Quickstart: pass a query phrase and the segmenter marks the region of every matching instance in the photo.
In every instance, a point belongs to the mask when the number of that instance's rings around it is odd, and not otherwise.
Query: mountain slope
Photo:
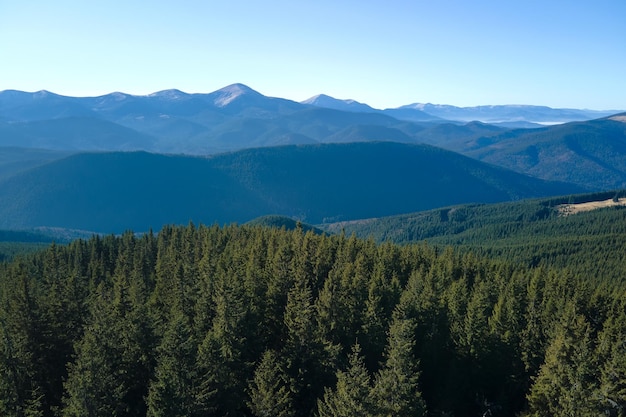
[[[225,214],[234,212],[232,221],[254,216],[257,212],[240,206],[247,201],[255,208],[257,202],[252,200],[250,195],[235,183],[214,170],[204,159],[185,157],[171,157],[140,152],[127,153],[78,154],[17,175],[0,183],[0,211],[3,217],[0,228],[26,228],[44,226],[89,230],[100,232],[121,232],[128,228],[142,231],[168,223],[186,223],[191,220],[201,219],[210,224],[216,221],[228,221]],[[237,196],[241,201],[230,201],[227,196]]]
[[[403,215],[321,225],[322,229],[330,233],[343,233],[364,238],[401,243],[427,242],[440,247],[453,246],[492,257],[503,258],[515,264],[524,264],[530,267],[540,265],[565,268],[583,276],[603,279],[615,282],[625,282],[626,265],[623,261],[623,255],[626,248],[626,209],[620,205],[564,216],[559,208],[564,205],[611,200],[619,196],[623,205],[626,191],[608,192],[489,204],[453,206]]]
[[[606,190],[626,187],[626,123],[617,116],[611,118],[601,119],[584,122],[574,122],[540,129],[516,130],[468,141],[460,145],[455,145],[453,149],[480,160],[548,180],[565,181],[575,183],[592,190]]]
[[[103,151],[153,150],[155,142],[155,138],[111,122],[95,118],[79,117],[70,117],[17,123],[0,123],[0,147],[15,147],[72,151]]]
[[[358,112],[376,112],[379,111],[367,105],[351,99],[346,100],[336,99],[330,96],[323,94],[317,95],[301,102],[303,104],[345,111]]]
[[[58,151],[12,147],[0,147],[0,180],[14,175],[19,172],[24,171],[39,166],[44,165],[55,160],[69,156],[71,152]]]
[[[311,223],[384,216],[467,202],[491,202],[574,192],[578,188],[565,184],[548,183],[479,162],[448,151],[428,146],[383,142],[284,147],[253,149],[206,158],[167,156],[143,153],[115,153],[74,155],[0,181],[0,228],[24,228],[47,226],[107,232],[120,232],[126,229],[142,231],[169,223],[186,223],[191,220],[208,224],[242,222],[267,214],[285,215]]]
[[[70,117],[92,117],[96,114],[86,104],[86,100],[81,98],[64,96],[52,93],[44,90],[32,93],[13,90],[0,91],[0,121],[26,121],[43,120]]]

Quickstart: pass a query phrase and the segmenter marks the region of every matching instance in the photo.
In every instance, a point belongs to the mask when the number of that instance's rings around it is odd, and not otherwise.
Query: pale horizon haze
[[[218,1],[78,1],[0,1],[0,90],[47,91],[70,96],[98,96],[117,91],[140,95],[173,88],[189,93],[208,93],[234,83],[245,84],[265,95],[301,101],[321,93],[341,99],[353,99],[381,110],[418,102],[461,106],[523,104],[602,110],[626,110],[626,0],[570,1],[503,1],[479,0],[471,1],[352,1],[262,1],[244,0]]]

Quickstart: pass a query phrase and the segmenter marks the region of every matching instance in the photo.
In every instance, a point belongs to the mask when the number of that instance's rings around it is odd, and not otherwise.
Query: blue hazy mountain
[[[453,152],[430,146],[380,142],[363,143],[307,145],[250,149],[208,157],[172,156],[139,152],[77,154],[26,170],[0,180],[0,229],[30,228],[44,226],[118,233],[128,229],[143,231],[173,223],[242,223],[267,214],[283,215],[313,224],[334,221],[385,216],[463,203],[508,201],[537,196],[577,193],[581,188],[567,184],[547,182],[477,161]]]
[[[414,104],[392,109],[378,110],[354,100],[339,100],[322,94],[303,103],[280,98],[268,97],[242,84],[234,84],[207,94],[191,94],[173,89],[142,96],[117,92],[97,97],[68,97],[45,91],[31,93],[9,90],[0,92],[0,147],[11,147],[79,152],[86,151],[129,151],[140,150],[158,153],[202,155],[236,151],[241,149],[290,145],[387,141],[406,143],[425,143],[445,148],[544,179],[570,181],[594,190],[623,185],[621,161],[626,159],[621,147],[611,145],[611,141],[619,144],[621,134],[608,123],[598,123],[586,119],[598,117],[606,112],[569,109],[555,109],[539,106],[484,106],[464,108],[446,105]],[[572,143],[572,137],[587,137],[591,135],[601,152],[576,152],[563,144]],[[580,122],[539,127],[536,122],[551,124],[571,119],[584,120]],[[559,152],[575,152],[577,157],[558,159]],[[519,156],[516,152],[525,152],[538,158]],[[476,121],[466,122],[475,119],[488,120],[492,123]],[[511,127],[533,126],[525,130]]]
[[[574,122],[537,129],[518,129],[476,139],[452,143],[450,148],[477,159],[547,180],[572,182],[593,190],[605,190],[626,188],[626,112],[611,117],[581,122]]]
[[[320,94],[301,102],[301,103],[310,105],[338,110],[356,112],[379,112],[375,109],[366,104],[361,103],[355,100],[350,99],[340,100],[324,94]]]
[[[470,120],[480,120],[495,123],[504,128],[536,125],[530,122],[561,122],[569,120],[584,120],[604,116],[606,112],[554,109],[538,106],[485,106],[469,108],[426,104],[414,104],[392,109],[378,110],[354,100],[339,100],[322,94],[302,103],[280,98],[268,97],[242,84],[234,84],[208,94],[190,94],[174,89],[141,96],[117,92],[97,97],[68,97],[44,91],[29,93],[12,90],[0,91],[0,146],[43,147],[71,150],[125,150],[138,149],[157,152],[203,154],[235,150],[249,147],[373,140],[395,140],[432,143],[445,142],[455,129],[454,125],[464,125]],[[440,141],[436,136],[437,132],[444,132]],[[385,137],[376,137],[382,131]]]
[[[517,123],[522,122],[540,124],[557,124],[574,121],[582,121],[604,117],[621,112],[617,110],[598,111],[594,110],[552,108],[545,106],[523,105],[492,105],[468,107],[459,107],[448,105],[413,103],[394,110],[399,111],[420,111],[444,119],[463,122],[478,121],[486,123]]]
[[[303,104],[280,98],[267,97],[242,84],[234,84],[208,94],[188,94],[178,90],[167,90],[144,96],[138,96],[117,92],[98,97],[77,98],[58,95],[46,92],[28,93],[13,91],[0,92],[0,146],[45,147],[52,149],[76,150],[79,145],[85,150],[129,150],[136,149],[158,152],[196,154],[208,154],[254,147],[335,142],[345,142],[341,132],[349,132],[349,141],[384,140],[375,133],[384,130],[390,138],[406,137],[404,141],[418,142],[414,134],[420,127],[383,115],[349,112]],[[103,149],[103,138],[109,138],[109,149]],[[91,126],[87,126],[87,120],[91,120]],[[83,136],[78,142],[77,135]]]
[[[302,102],[316,106],[356,112],[376,112],[383,113],[398,119],[418,122],[427,121],[451,121],[465,123],[475,121],[517,128],[522,127],[528,128],[574,121],[583,121],[605,117],[622,112],[624,110],[598,110],[553,108],[545,106],[527,105],[491,105],[467,107],[426,103],[415,103],[401,106],[397,108],[377,109],[354,100],[344,100],[336,99],[327,95],[320,94]]]

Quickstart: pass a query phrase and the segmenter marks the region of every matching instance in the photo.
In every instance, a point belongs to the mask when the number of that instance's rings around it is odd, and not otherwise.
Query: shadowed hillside
[[[383,142],[336,145],[295,146],[248,150],[206,158],[160,155],[144,153],[112,153],[75,155],[16,175],[0,182],[0,228],[23,228],[47,226],[107,232],[119,232],[131,228],[137,231],[160,228],[163,224],[188,222],[217,223],[243,222],[271,213],[289,216],[310,223],[393,215],[461,203],[503,201],[573,192],[578,188],[566,184],[548,183],[488,165],[448,151],[424,145],[410,145]]]
[[[573,182],[592,190],[606,190],[626,187],[626,123],[618,117],[571,123],[546,128],[517,130],[469,141],[451,148],[477,159],[548,180]]]

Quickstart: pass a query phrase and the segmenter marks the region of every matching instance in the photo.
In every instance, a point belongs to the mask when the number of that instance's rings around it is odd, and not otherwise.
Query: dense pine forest
[[[25,255],[0,265],[0,416],[262,416],[513,416],[621,416],[626,414],[626,291],[621,283],[598,282],[562,269],[522,266],[422,244],[401,246],[344,236],[253,226],[166,227],[157,234],[95,237]]]
[[[456,250],[472,252],[477,255],[532,267],[538,266],[568,268],[572,273],[595,282],[607,280],[613,282],[626,280],[626,206],[620,205],[578,213],[574,215],[566,215],[560,210],[565,205],[624,198],[626,190],[605,192],[492,204],[474,204],[446,207],[434,210],[381,218],[321,225],[324,230],[330,233],[354,234],[358,237],[372,238],[379,242],[392,242],[401,244],[426,242],[436,247],[454,246]]]

